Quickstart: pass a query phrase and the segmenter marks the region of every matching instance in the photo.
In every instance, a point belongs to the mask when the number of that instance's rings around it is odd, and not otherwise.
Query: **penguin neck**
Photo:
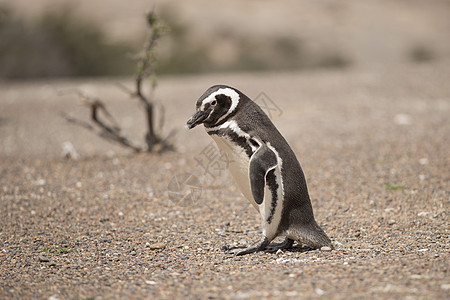
[[[245,151],[245,152],[249,159],[257,149],[256,143],[253,139],[250,134],[247,133],[240,128],[235,120],[229,120],[224,123],[215,127],[205,128],[207,132],[210,136],[216,136],[227,140],[235,146],[240,148],[237,149],[243,149],[240,151]]]

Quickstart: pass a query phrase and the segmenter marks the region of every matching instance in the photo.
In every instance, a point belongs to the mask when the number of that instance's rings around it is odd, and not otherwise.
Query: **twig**
[[[60,112],[60,115],[68,122],[82,127],[89,130],[94,131],[94,127],[87,122],[75,118],[69,115],[64,112]]]
[[[63,94],[74,93],[78,94],[84,104],[90,107],[91,113],[91,120],[102,130],[98,134],[99,136],[108,140],[114,141],[135,151],[136,152],[141,152],[142,148],[133,144],[133,143],[120,133],[120,128],[117,123],[117,122],[109,112],[101,100],[90,97],[78,89],[72,89],[64,91],[58,93]],[[72,123],[85,128],[91,131],[95,131],[94,127],[89,124],[88,123],[69,116],[67,114],[63,114],[63,117],[68,121]],[[104,114],[109,122],[113,123],[112,126],[105,123],[100,117],[99,113],[100,111]]]
[[[127,94],[132,98],[135,98],[136,96],[135,91],[131,89],[124,84],[120,82],[117,82],[116,85],[117,87]]]

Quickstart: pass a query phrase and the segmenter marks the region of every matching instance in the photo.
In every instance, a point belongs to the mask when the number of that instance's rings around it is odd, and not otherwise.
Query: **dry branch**
[[[142,105],[145,111],[147,132],[145,138],[146,148],[133,145],[126,137],[121,134],[120,126],[106,108],[103,102],[98,99],[91,98],[76,88],[65,92],[74,92],[78,94],[83,103],[90,107],[92,121],[101,129],[100,136],[116,142],[137,152],[145,151],[150,152],[156,151],[157,152],[172,150],[174,149],[171,139],[175,136],[175,131],[170,132],[165,138],[161,138],[156,132],[155,127],[155,122],[161,131],[164,121],[164,107],[161,107],[161,112],[158,123],[155,120],[155,108],[156,102],[148,96],[144,95],[142,86],[144,79],[150,78],[151,84],[150,96],[156,86],[155,66],[156,60],[154,50],[158,40],[165,30],[165,26],[160,24],[154,12],[147,13],[148,35],[141,52],[135,57],[137,66],[137,70],[134,81],[134,89],[130,89],[121,83],[117,85],[132,98],[137,98]],[[84,121],[76,120],[75,118],[63,115],[67,121],[76,124],[92,131],[95,129]],[[106,120],[101,119],[99,115],[100,111]],[[110,125],[104,121],[109,121]]]
[[[141,152],[142,148],[133,144],[131,141],[122,134],[117,122],[109,112],[104,104],[101,100],[90,97],[81,91],[77,89],[72,89],[64,91],[60,91],[59,94],[76,93],[80,98],[83,104],[89,107],[91,111],[91,119],[101,130],[97,134],[103,138],[107,140],[113,141],[118,143],[137,152]],[[91,131],[95,131],[94,127],[88,123],[70,116],[62,112],[62,116],[69,122],[87,129]],[[112,125],[107,124],[107,122],[102,120],[100,116],[100,112],[101,112]]]

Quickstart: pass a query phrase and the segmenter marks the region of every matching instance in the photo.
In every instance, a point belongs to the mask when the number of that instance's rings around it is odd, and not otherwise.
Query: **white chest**
[[[219,149],[225,156],[226,161],[229,170],[236,182],[241,191],[244,195],[253,205],[257,210],[259,210],[258,206],[254,200],[251,190],[249,174],[249,158],[245,152],[244,149],[230,141],[229,139],[215,135],[211,136],[216,143]]]

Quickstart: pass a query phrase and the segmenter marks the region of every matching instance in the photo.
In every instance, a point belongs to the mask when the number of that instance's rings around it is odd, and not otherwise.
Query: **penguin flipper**
[[[264,198],[264,193],[266,181],[266,176],[268,172],[276,167],[278,162],[276,154],[266,145],[263,143],[260,147],[252,156],[250,160],[249,173],[252,194],[255,202],[259,205],[263,202]]]

